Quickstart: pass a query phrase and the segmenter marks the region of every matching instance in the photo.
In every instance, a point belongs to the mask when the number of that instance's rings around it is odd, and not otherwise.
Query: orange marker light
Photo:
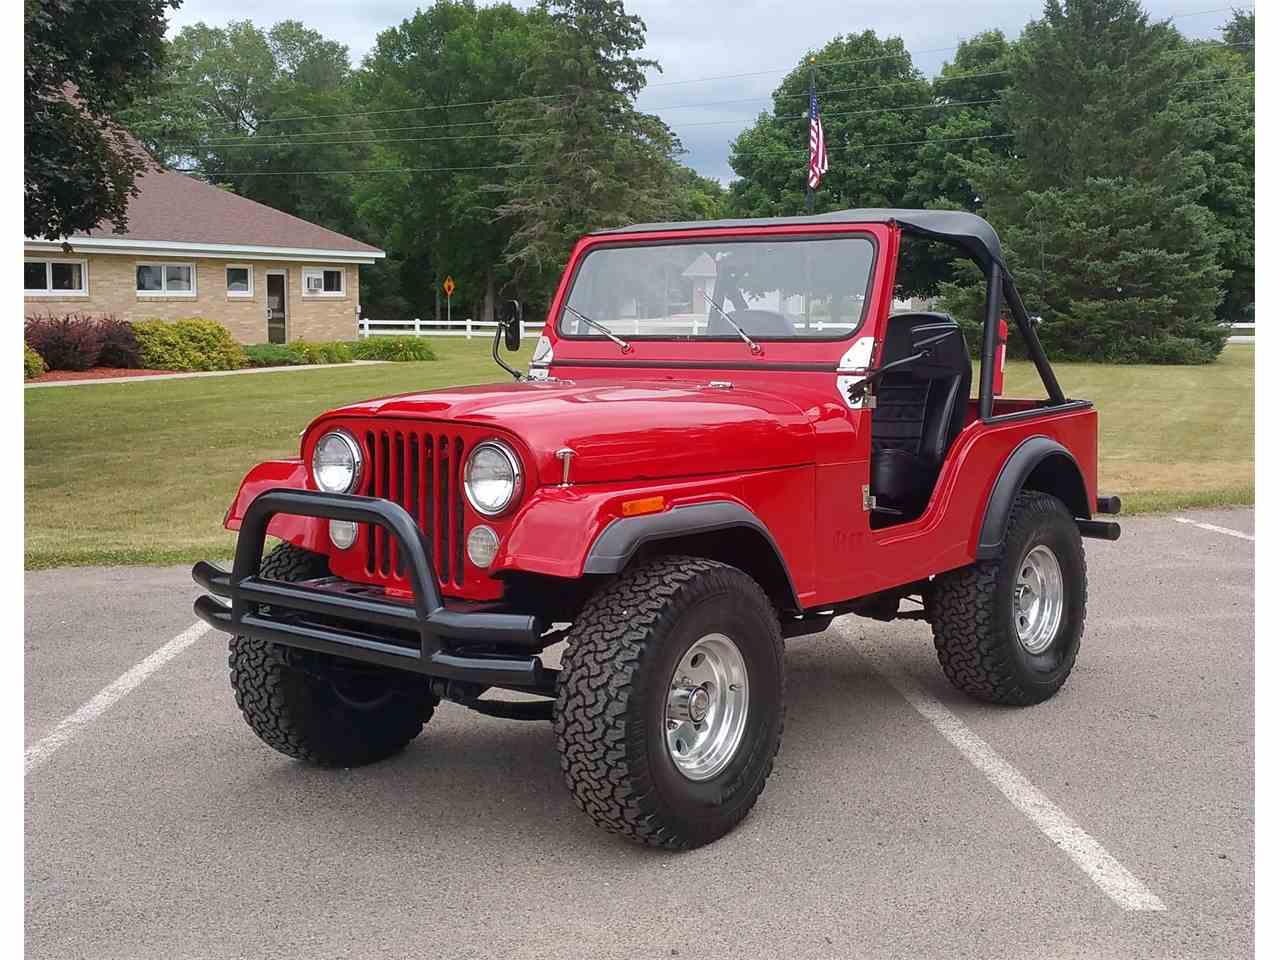
[[[663,510],[665,506],[665,498],[661,495],[634,500],[624,501],[621,506],[623,516],[627,517],[654,513]]]

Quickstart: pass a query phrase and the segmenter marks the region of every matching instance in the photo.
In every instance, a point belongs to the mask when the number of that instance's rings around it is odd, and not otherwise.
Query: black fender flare
[[[1064,446],[1048,437],[1041,435],[1026,438],[1010,453],[999,473],[989,498],[979,535],[975,558],[979,560],[997,559],[1003,551],[1006,521],[1015,498],[1038,467],[1050,460],[1057,460],[1070,467],[1067,496],[1059,496],[1076,517],[1088,520],[1091,516],[1085,480],[1076,459]]]
[[[665,512],[633,517],[618,518],[609,523],[592,544],[584,562],[583,574],[616,574],[622,571],[645,544],[666,540],[733,529],[748,529],[759,535],[772,551],[774,560],[785,577],[787,590],[796,609],[800,606],[794,582],[781,550],[765,524],[745,506],[732,501],[714,501],[675,507]]]

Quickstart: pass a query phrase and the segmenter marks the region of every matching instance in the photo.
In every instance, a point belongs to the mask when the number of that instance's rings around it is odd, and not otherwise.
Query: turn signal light
[[[662,495],[626,501],[621,504],[622,516],[629,517],[659,512],[665,508],[665,499]]]

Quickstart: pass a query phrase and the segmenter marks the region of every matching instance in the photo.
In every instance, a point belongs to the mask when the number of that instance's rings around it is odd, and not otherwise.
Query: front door
[[[286,275],[281,272],[267,273],[267,342],[282,344],[286,342]]]

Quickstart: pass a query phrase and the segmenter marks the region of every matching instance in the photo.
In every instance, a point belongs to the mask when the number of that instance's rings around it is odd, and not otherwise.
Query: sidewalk
[[[149,376],[116,377],[48,382],[24,383],[24,389],[63,387],[67,387],[94,384],[132,383],[166,380],[211,377],[220,377],[247,374],[320,370],[367,365],[378,365],[392,362],[384,360],[355,360],[348,363],[334,364],[297,365],[252,368],[224,371],[168,373]]]

